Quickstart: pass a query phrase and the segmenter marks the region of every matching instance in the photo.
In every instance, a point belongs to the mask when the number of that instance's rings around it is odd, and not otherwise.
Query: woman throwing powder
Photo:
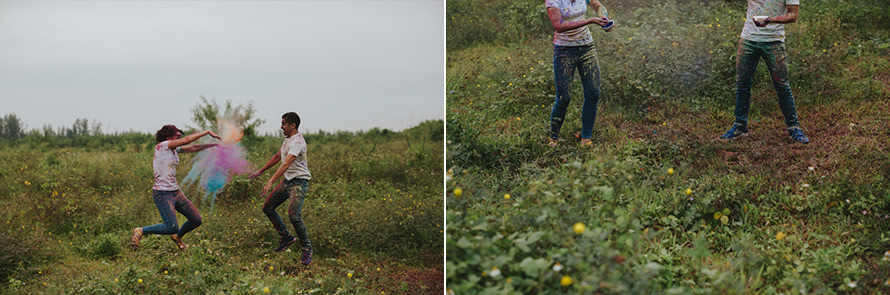
[[[581,118],[582,122],[581,139],[582,146],[590,145],[600,92],[600,86],[601,82],[595,46],[587,25],[596,24],[604,28],[607,32],[611,31],[613,23],[608,15],[606,8],[597,0],[544,0],[548,16],[555,31],[554,38],[554,50],[553,65],[555,80],[556,97],[551,113],[549,146],[556,146],[559,138],[559,132],[564,122],[567,107],[571,99],[571,85],[575,70],[577,68],[583,87],[584,100]],[[584,18],[588,7],[597,12],[600,17]]]
[[[205,144],[187,145],[208,134],[217,139],[221,138],[212,131],[207,130],[187,136],[182,138],[183,131],[172,125],[166,125],[156,132],[156,140],[160,143],[155,146],[153,165],[154,175],[153,198],[162,219],[163,223],[133,229],[131,244],[134,250],[138,249],[142,236],[146,234],[171,235],[171,240],[182,250],[186,250],[186,245],[181,240],[184,235],[201,225],[202,219],[196,208],[192,203],[180,190],[175,176],[176,166],[179,162],[178,152],[191,153],[217,146],[217,144]],[[185,216],[188,220],[179,228],[174,209]]]

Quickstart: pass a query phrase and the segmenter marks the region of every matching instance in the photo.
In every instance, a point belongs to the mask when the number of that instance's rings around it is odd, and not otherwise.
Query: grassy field
[[[16,294],[59,293],[241,294],[248,293],[299,294],[443,294],[443,156],[443,121],[429,121],[402,132],[376,129],[358,133],[308,134],[309,166],[313,176],[303,213],[315,251],[312,264],[307,268],[299,263],[300,250],[274,253],[279,238],[261,209],[263,201],[257,194],[274,169],[253,183],[238,175],[220,195],[212,208],[194,188],[184,190],[203,216],[203,225],[183,238],[190,248],[182,253],[164,236],[146,236],[137,252],[126,247],[132,228],[161,222],[151,196],[153,135],[132,135],[78,137],[73,139],[30,137],[12,142],[0,142],[0,222],[4,223],[0,237],[0,273],[3,283],[0,293]],[[260,167],[279,149],[282,138],[270,137],[244,138],[251,162]],[[189,171],[192,154],[184,154],[177,172],[181,180]],[[278,212],[286,217],[286,204]],[[181,224],[185,217],[177,215]]]
[[[736,43],[745,17],[746,1],[677,1],[602,1],[618,25],[610,34],[592,27],[604,83],[591,148],[579,145],[581,88],[577,80],[558,148],[546,145],[553,99],[552,33],[542,1],[447,1],[446,162],[446,291],[451,294],[885,294],[890,292],[890,161],[890,26],[890,5],[885,1],[808,0],[801,5],[799,22],[786,26],[791,82],[801,123],[812,144],[794,144],[787,135],[774,91],[763,63],[759,65],[752,93],[750,137],[731,141],[716,140],[733,122]]]

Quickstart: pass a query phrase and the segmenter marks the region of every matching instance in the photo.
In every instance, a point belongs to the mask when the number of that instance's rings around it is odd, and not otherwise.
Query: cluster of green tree
[[[71,127],[63,126],[54,129],[52,125],[47,124],[42,127],[29,130],[19,117],[15,114],[8,114],[0,118],[0,138],[16,140],[28,137],[38,137],[42,139],[54,137],[62,137],[70,139],[82,136],[103,136],[102,124],[95,120],[91,124],[87,118],[76,119]],[[233,105],[231,101],[227,101],[222,109],[214,99],[208,100],[201,95],[201,101],[191,109],[196,126],[187,126],[191,131],[198,130],[216,129],[217,118],[224,116],[235,120],[237,125],[243,130],[246,136],[256,135],[256,128],[265,121],[254,118],[255,110],[251,103],[244,105]],[[112,134],[116,135],[123,135],[131,137],[133,133],[140,133],[132,131]]]
[[[31,136],[38,137],[63,137],[72,138],[78,136],[96,136],[103,135],[102,129],[102,124],[94,120],[92,124],[85,118],[75,120],[74,124],[70,128],[66,126],[62,126],[55,130],[51,125],[45,125],[39,129],[26,130],[26,126],[16,114],[8,114],[0,118],[0,138],[9,139],[19,139]]]
[[[0,118],[0,138],[5,138],[14,139],[21,138],[25,136],[24,127],[20,119],[14,114],[8,114],[5,116]]]
[[[236,125],[243,130],[245,136],[253,136],[258,135],[256,129],[266,120],[262,119],[254,118],[256,111],[251,102],[246,105],[239,104],[234,106],[230,100],[225,102],[225,108],[220,112],[221,108],[215,99],[207,100],[203,95],[200,102],[189,110],[193,113],[193,120],[197,126],[188,126],[192,131],[201,130],[212,130],[217,131],[217,119],[223,117],[234,120]]]
[[[303,136],[309,142],[316,142],[318,143],[330,141],[336,141],[355,137],[367,140],[378,139],[387,139],[395,137],[403,137],[410,142],[411,140],[424,141],[435,141],[443,139],[444,135],[444,120],[429,120],[418,123],[418,125],[402,131],[395,131],[385,128],[374,127],[368,130],[356,131],[329,131],[321,130],[311,133],[304,133]],[[267,134],[266,137],[273,137],[280,136],[280,134],[273,135]]]

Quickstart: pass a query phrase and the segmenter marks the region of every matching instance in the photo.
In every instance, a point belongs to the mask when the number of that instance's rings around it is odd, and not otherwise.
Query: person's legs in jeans
[[[182,226],[176,234],[178,238],[182,238],[184,235],[193,230],[202,224],[202,218],[194,205],[180,190],[174,197],[176,210],[187,218],[187,221]]]
[[[305,199],[306,194],[308,190],[308,180],[302,179],[295,179],[288,181],[287,188],[291,200],[288,212],[289,217],[301,242],[302,253],[301,258],[301,263],[305,265],[310,265],[312,258],[312,248],[305,225],[302,220],[301,213]]]
[[[288,199],[288,191],[284,187],[284,180],[278,184],[278,185],[267,198],[263,206],[263,211],[270,221],[280,236],[283,241],[288,238],[292,238],[292,236],[287,230],[284,224],[276,210],[277,207],[281,205],[284,201]]]
[[[308,181],[296,179],[298,181],[296,185],[290,187],[290,204],[288,212],[289,218],[293,225],[298,238],[300,239],[301,247],[305,249],[311,249],[311,245],[305,225],[302,220],[301,215],[302,210],[305,199],[305,196],[308,190]]]
[[[174,199],[175,191],[153,191],[153,197],[154,201],[164,223],[161,223],[144,227],[142,229],[143,234],[148,234],[171,235],[175,233],[179,230],[177,221],[174,209],[175,209],[175,203]]]
[[[581,118],[582,124],[581,136],[582,140],[591,138],[596,117],[598,102],[600,95],[601,82],[595,45],[589,45],[583,46],[578,65],[579,74],[583,85],[584,100]]]
[[[740,39],[737,51],[737,61],[736,68],[737,74],[735,106],[735,123],[747,127],[750,105],[751,87],[753,82],[753,78],[760,55],[754,42]]]
[[[765,63],[769,70],[772,79],[773,85],[779,100],[779,105],[785,119],[786,127],[795,127],[799,126],[793,95],[790,87],[788,70],[787,65],[787,53],[783,42],[777,41],[778,42],[765,43],[763,47],[763,55]]]
[[[563,46],[558,46],[554,45],[554,52],[553,65],[554,73],[556,94],[556,98],[552,108],[550,126],[550,140],[557,140],[559,137],[559,133],[564,121],[568,105],[571,100],[571,87],[577,60],[576,53],[577,49],[575,47]]]

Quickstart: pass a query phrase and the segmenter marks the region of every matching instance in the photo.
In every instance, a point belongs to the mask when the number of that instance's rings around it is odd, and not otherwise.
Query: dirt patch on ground
[[[669,147],[678,158],[693,159],[690,165],[700,171],[714,171],[715,165],[729,173],[756,173],[773,177],[776,185],[797,184],[823,176],[830,177],[840,172],[861,173],[865,175],[890,174],[890,166],[888,158],[888,140],[890,133],[890,100],[854,103],[840,102],[824,105],[798,107],[801,126],[812,142],[807,145],[793,142],[785,128],[784,120],[776,105],[772,105],[775,109],[769,117],[753,118],[749,125],[749,135],[738,139],[726,140],[717,139],[732,125],[732,107],[728,107],[725,114],[708,114],[671,105],[653,105],[647,109],[646,123],[624,125],[617,128],[628,133],[632,138],[649,140],[659,147]]]
[[[387,294],[440,294],[444,293],[444,269],[442,265],[432,268],[421,268],[399,267],[390,270],[384,274],[378,275],[370,275],[367,279]]]

